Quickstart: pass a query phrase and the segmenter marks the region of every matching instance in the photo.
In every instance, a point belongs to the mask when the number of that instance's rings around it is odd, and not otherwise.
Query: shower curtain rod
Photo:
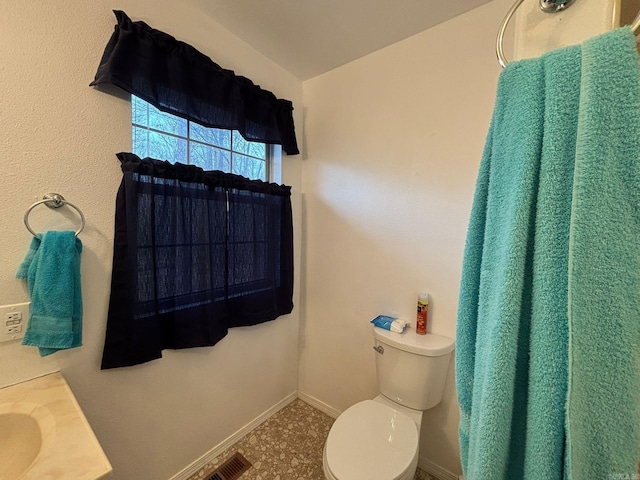
[[[496,51],[498,62],[502,68],[505,68],[508,63],[504,53],[503,45],[505,32],[510,20],[524,0],[517,0],[507,13],[499,29],[496,42]],[[550,0],[540,0],[541,8],[544,12],[552,13],[559,12],[567,8],[572,4],[574,0],[571,0],[563,2]],[[631,25],[631,29],[636,35],[640,26],[640,11]]]

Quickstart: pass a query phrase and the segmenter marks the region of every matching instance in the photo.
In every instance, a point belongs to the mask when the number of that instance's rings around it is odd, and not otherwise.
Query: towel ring
[[[498,60],[498,62],[502,68],[505,68],[508,62],[505,56],[503,47],[504,35],[509,22],[516,11],[523,2],[525,0],[517,0],[507,13],[499,29],[496,42],[496,53]],[[540,0],[540,8],[545,12],[550,13],[554,13],[562,11],[570,6],[576,0]],[[630,26],[635,35],[640,27],[640,11]]]
[[[28,218],[32,210],[37,206],[41,204],[44,204],[48,207],[53,209],[58,208],[66,204],[76,210],[80,217],[81,221],[81,226],[75,233],[75,238],[82,232],[85,227],[85,218],[81,210],[75,205],[65,200],[62,195],[55,193],[50,193],[44,195],[42,200],[36,202],[28,208],[24,216],[24,223],[27,229],[34,237],[39,238],[38,236],[30,226],[28,222]]]

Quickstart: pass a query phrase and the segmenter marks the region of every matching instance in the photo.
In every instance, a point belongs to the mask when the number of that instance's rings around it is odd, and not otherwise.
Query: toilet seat
[[[327,477],[342,480],[402,480],[413,477],[418,458],[419,433],[415,422],[407,415],[391,407],[372,400],[367,400],[354,405],[341,414],[332,426],[325,445],[324,460],[325,473]]]

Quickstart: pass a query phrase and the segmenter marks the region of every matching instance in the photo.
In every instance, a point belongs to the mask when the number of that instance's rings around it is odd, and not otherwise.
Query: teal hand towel
[[[633,36],[629,29],[618,29],[582,44],[552,52],[540,58],[510,63],[500,77],[496,105],[480,168],[466,245],[457,324],[456,376],[460,414],[459,438],[465,479],[606,480],[613,474],[631,475],[635,471],[640,445],[640,311],[636,298],[640,289],[639,222],[640,91],[638,63]]]
[[[80,256],[82,249],[81,241],[70,231],[50,231],[33,238],[25,258],[19,267],[16,276],[27,280],[31,303],[29,322],[22,344],[38,347],[41,356],[49,355],[63,349],[76,347],[82,345],[82,301],[80,271]]]

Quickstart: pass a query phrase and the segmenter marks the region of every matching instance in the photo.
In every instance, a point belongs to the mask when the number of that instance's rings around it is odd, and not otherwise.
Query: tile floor
[[[223,452],[188,480],[206,480],[205,474],[225,461],[229,456],[238,451],[254,465],[242,475],[239,480],[323,480],[322,465],[322,455],[324,443],[334,420],[330,417],[300,400],[296,400],[278,412],[235,444]],[[414,480],[437,480],[418,469]]]

